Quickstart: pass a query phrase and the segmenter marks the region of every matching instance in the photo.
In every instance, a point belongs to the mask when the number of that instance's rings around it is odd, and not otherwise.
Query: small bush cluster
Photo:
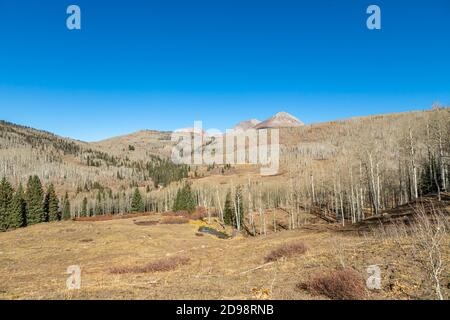
[[[338,270],[326,275],[322,274],[316,275],[307,281],[297,285],[297,289],[306,290],[314,295],[323,295],[334,300],[362,300],[365,296],[365,290],[363,277],[353,269],[347,268],[346,269]]]
[[[165,216],[167,217],[163,217],[160,222],[162,224],[184,224],[189,222],[189,219],[181,216]]]
[[[115,274],[138,273],[142,273],[161,272],[174,270],[180,266],[188,264],[191,260],[187,257],[172,257],[163,259],[141,266],[135,266],[115,267],[110,270],[111,273]]]
[[[188,211],[182,210],[178,210],[180,211],[168,211],[163,214],[163,216],[174,217],[172,216],[181,217],[186,217],[186,218],[190,216],[190,213]]]
[[[171,216],[182,217],[187,218],[193,220],[200,220],[204,218],[208,217],[208,213],[207,209],[201,206],[197,206],[193,212],[190,212],[186,210],[170,211],[165,212],[162,216]]]
[[[191,219],[194,220],[200,220],[208,217],[208,213],[207,209],[202,206],[197,206],[193,213],[191,215]],[[210,215],[213,216],[213,214]]]
[[[301,241],[297,241],[292,243],[284,244],[282,245],[273,250],[265,257],[265,261],[268,262],[276,261],[282,258],[285,258],[293,256],[298,254],[302,254],[306,252],[307,250],[307,246]]]
[[[140,226],[149,226],[156,225],[160,222],[155,220],[151,220],[149,221],[134,221],[134,224]]]
[[[131,214],[117,215],[107,214],[103,215],[99,215],[87,217],[79,217],[72,219],[75,221],[95,222],[96,221],[106,221],[120,219],[124,219],[135,218],[149,215],[146,213],[129,213]]]

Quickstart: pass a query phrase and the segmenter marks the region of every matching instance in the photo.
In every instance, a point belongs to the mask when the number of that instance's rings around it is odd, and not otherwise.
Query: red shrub
[[[289,257],[293,256],[297,254],[302,254],[306,252],[307,248],[305,244],[301,241],[298,241],[294,242],[282,245],[273,250],[265,257],[265,261],[268,262],[274,261],[278,260],[282,258]]]
[[[194,220],[200,220],[204,218],[208,217],[208,210],[201,206],[197,206],[193,213],[190,216],[191,219]]]
[[[316,275],[306,282],[297,285],[298,289],[306,290],[315,295],[323,295],[335,300],[360,300],[365,298],[365,292],[364,281],[361,275],[353,269],[347,268],[332,273],[327,275]]]

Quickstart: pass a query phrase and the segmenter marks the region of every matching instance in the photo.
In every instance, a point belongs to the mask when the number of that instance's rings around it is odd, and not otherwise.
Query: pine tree
[[[223,215],[224,223],[227,225],[233,226],[234,224],[234,211],[233,204],[231,198],[231,192],[228,192],[226,196],[224,207]]]
[[[26,199],[27,203],[27,224],[31,225],[43,222],[47,221],[46,220],[43,203],[43,192],[42,185],[40,179],[36,176],[30,176],[27,185]]]
[[[233,226],[234,228],[241,229],[244,219],[244,213],[243,202],[242,191],[240,187],[237,187],[234,197],[234,202],[232,199],[231,192],[228,192],[226,197],[223,216],[224,216],[224,223],[227,225]]]
[[[22,185],[20,184],[17,190],[12,199],[12,202],[10,214],[10,223],[9,223],[11,228],[16,228],[25,227],[27,223],[26,221],[27,211],[27,205],[25,199],[25,194]]]
[[[83,198],[81,213],[81,216],[85,217],[88,216],[87,202],[88,202],[86,197]]]
[[[102,197],[100,191],[98,191],[96,199],[95,214],[96,215],[101,215],[103,214],[102,201]]]
[[[71,218],[70,205],[69,196],[68,198],[68,194],[66,191],[64,198],[62,202],[63,204],[62,214],[62,218],[63,220],[67,220]]]
[[[173,211],[183,211],[181,210],[187,211],[191,213],[195,210],[196,203],[194,198],[189,184],[185,184],[182,188],[177,191],[177,193],[173,207]]]
[[[137,187],[135,190],[132,198],[131,207],[131,211],[134,212],[143,212],[144,210],[144,204],[140,193]]]
[[[11,209],[13,194],[13,190],[10,184],[4,176],[0,183],[0,231],[4,231],[8,229],[9,226]]]
[[[54,185],[50,184],[47,191],[44,202],[44,211],[48,222],[49,221],[56,221],[60,220],[59,203],[59,201],[57,197],[55,192]]]

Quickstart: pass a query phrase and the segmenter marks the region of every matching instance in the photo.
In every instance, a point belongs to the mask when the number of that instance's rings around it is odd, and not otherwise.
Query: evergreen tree
[[[96,199],[95,215],[101,215],[103,214],[102,199],[101,193],[102,192],[98,191]]]
[[[26,220],[28,225],[32,225],[37,223],[46,222],[46,216],[44,211],[43,198],[44,198],[43,193],[42,185],[40,179],[36,176],[30,176],[27,185],[26,199],[27,203],[27,213],[28,215]]]
[[[224,223],[227,225],[233,226],[234,224],[234,211],[233,204],[231,198],[231,192],[228,192],[226,196],[223,214]]]
[[[10,184],[4,176],[0,183],[0,231],[4,231],[8,229],[9,226],[11,209],[13,194],[13,190]]]
[[[140,193],[137,187],[135,190],[132,198],[131,207],[131,211],[134,212],[143,212],[144,210],[144,204]]]
[[[50,184],[47,191],[44,202],[44,210],[46,217],[47,221],[56,221],[60,220],[59,203],[53,184]]]
[[[183,210],[187,211],[191,213],[195,210],[196,202],[194,198],[189,184],[185,184],[182,188],[177,191],[177,193],[173,207],[173,211],[179,211]]]
[[[224,208],[224,223],[227,225],[233,226],[234,228],[241,229],[244,221],[244,216],[243,199],[241,187],[237,187],[234,197],[234,202],[232,199],[231,192],[228,192],[226,198]]]
[[[17,190],[12,199],[12,202],[10,214],[10,224],[9,222],[10,227],[15,228],[25,227],[27,223],[26,220],[27,212],[27,208],[24,191],[22,185],[20,184]]]
[[[62,202],[63,204],[62,215],[62,219],[67,220],[71,218],[70,205],[69,196],[68,198],[68,194],[66,191],[64,198]]]
[[[81,216],[85,217],[88,216],[87,202],[88,202],[86,197],[83,198],[81,213]]]

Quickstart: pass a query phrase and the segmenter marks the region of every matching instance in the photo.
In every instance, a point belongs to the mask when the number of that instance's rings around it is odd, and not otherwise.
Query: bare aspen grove
[[[170,158],[173,145],[169,132],[145,131],[92,143],[60,137],[51,133],[2,121],[0,125],[0,178],[4,178],[0,187],[0,244],[0,298],[161,298],[316,299],[448,299],[450,193],[450,108],[437,107],[432,110],[360,117],[324,123],[279,128],[280,146],[280,170],[273,176],[259,175],[260,166],[252,164],[174,164]],[[91,273],[84,280],[86,288],[69,293],[62,285],[40,290],[37,283],[52,278],[48,274],[32,285],[18,279],[15,285],[4,277],[12,267],[19,270],[17,277],[23,277],[29,271],[23,256],[34,236],[42,243],[42,257],[31,255],[31,263],[37,264],[45,257],[51,259],[50,247],[55,246],[68,251],[83,247],[87,255],[77,257]],[[382,273],[381,286],[374,289],[366,285],[368,265],[380,266]],[[138,273],[150,273],[155,276],[151,285],[160,289],[147,291],[139,287]],[[200,292],[191,292],[188,274],[206,279]],[[62,269],[69,259],[62,254],[53,261]],[[118,282],[135,290],[114,290]],[[221,274],[224,284],[217,284],[213,278]],[[129,243],[128,250],[118,243]],[[27,277],[33,284],[36,275]],[[12,250],[16,238],[19,247]],[[215,260],[224,262],[219,267]]]

